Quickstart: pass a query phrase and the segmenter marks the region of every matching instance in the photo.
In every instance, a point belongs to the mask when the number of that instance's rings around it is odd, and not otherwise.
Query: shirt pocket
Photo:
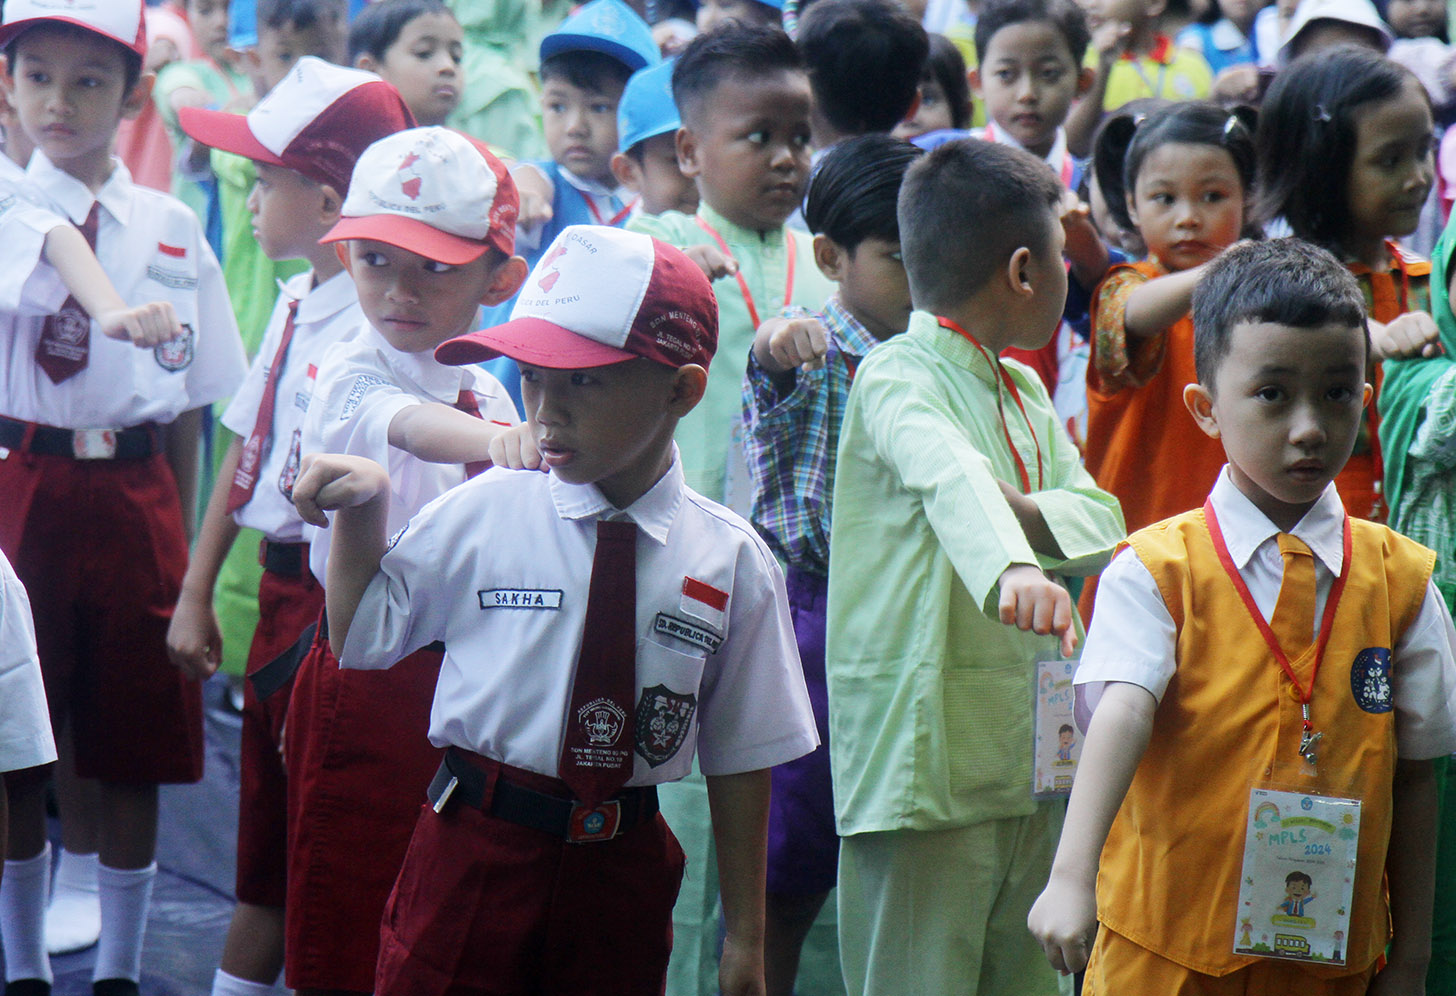
[[[639,642],[637,650],[637,682],[639,693],[635,711],[635,732],[636,775],[652,782],[677,779],[688,773],[695,748],[700,689],[707,654],[685,647],[681,650],[666,645],[649,636]]]

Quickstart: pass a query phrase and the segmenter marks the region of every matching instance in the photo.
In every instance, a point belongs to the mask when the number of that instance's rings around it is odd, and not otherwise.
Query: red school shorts
[[[53,727],[71,729],[79,775],[123,784],[191,783],[200,779],[203,769],[201,683],[184,676],[166,657],[165,638],[186,566],[187,550],[175,477],[161,453],[141,460],[89,460],[13,451],[0,460],[0,544],[27,590],[33,608],[39,654]]]
[[[287,816],[287,782],[281,753],[283,729],[290,701],[291,680],[260,703],[250,680],[244,683],[240,763],[240,798],[237,851],[236,899],[258,906],[284,907],[286,896]],[[324,600],[323,588],[307,569],[305,554],[301,577],[292,577],[265,570],[259,586],[259,618],[245,667],[249,676],[291,648],[303,631],[320,616]]]
[[[287,776],[289,834],[285,974],[288,987],[372,991],[384,905],[400,868],[425,793],[443,754],[427,740],[429,716],[442,655],[422,649],[384,671],[342,670],[329,648],[322,620],[318,633],[295,678],[283,746]]]
[[[444,807],[442,816],[423,806],[384,919],[375,992],[380,996],[640,996],[664,993],[672,938],[671,916],[685,865],[683,850],[660,814],[611,840],[578,844],[491,816],[459,801]],[[571,794],[559,780],[501,765],[502,777],[537,791],[569,798]]]

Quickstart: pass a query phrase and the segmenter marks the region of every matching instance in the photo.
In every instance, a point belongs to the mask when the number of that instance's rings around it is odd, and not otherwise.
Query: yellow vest
[[[1301,706],[1218,559],[1201,508],[1136,532],[1128,542],[1152,575],[1177,628],[1176,671],[1156,712],[1152,736],[1102,852],[1097,891],[1099,916],[1104,925],[1162,957],[1204,974],[1223,976],[1259,959],[1232,954],[1250,789],[1260,783],[1362,800],[1361,827],[1345,968],[1309,967],[1313,974],[1336,975],[1359,971],[1373,963],[1389,939],[1389,915],[1383,880],[1389,838],[1396,748],[1394,711],[1370,712],[1361,707],[1351,681],[1357,660],[1367,648],[1394,648],[1423,604],[1435,554],[1382,526],[1352,518],[1352,553],[1348,577],[1310,703],[1315,730],[1323,733],[1315,776],[1306,776],[1298,750],[1302,729]],[[1290,664],[1307,688],[1315,652],[1313,645]]]

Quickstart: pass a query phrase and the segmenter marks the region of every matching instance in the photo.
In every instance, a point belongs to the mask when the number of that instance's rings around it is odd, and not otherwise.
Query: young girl
[[[1194,23],[1183,29],[1177,36],[1177,44],[1199,51],[1208,62],[1215,77],[1232,66],[1258,64],[1260,54],[1254,32],[1254,22],[1262,5],[1260,0],[1218,0]]]
[[[397,88],[420,127],[442,125],[459,103],[464,86],[461,66],[464,55],[462,27],[443,0],[386,0],[366,6],[350,28],[348,58],[350,65],[376,73]]]
[[[1434,353],[1439,349],[1437,328],[1429,313],[1429,264],[1408,254],[1392,240],[1414,232],[1434,180],[1433,127],[1429,98],[1412,72],[1368,50],[1344,46],[1295,63],[1276,77],[1263,105],[1257,134],[1262,218],[1284,218],[1295,235],[1335,252],[1358,278],[1367,301],[1375,369],[1370,379],[1380,394],[1379,359]],[[1377,403],[1371,403],[1355,452],[1335,482],[1349,514],[1384,522],[1387,512],[1381,493],[1382,470]]]
[[[898,125],[891,134],[907,140],[947,130],[962,131],[970,125],[972,110],[965,61],[955,44],[942,35],[931,33],[929,37],[930,45],[919,86],[920,101],[914,114]]]
[[[1146,261],[1113,266],[1094,296],[1092,361],[1088,373],[1088,415],[1086,465],[1100,486],[1119,497],[1129,532],[1201,504],[1224,462],[1222,449],[1195,426],[1182,401],[1183,387],[1194,381],[1191,294],[1206,264],[1240,238],[1248,223],[1255,161],[1251,129],[1244,117],[1207,102],[1189,102],[1159,107],[1140,122],[1135,115],[1111,120],[1099,137],[1094,167],[1108,207],[1120,227],[1138,230],[1149,252]]]

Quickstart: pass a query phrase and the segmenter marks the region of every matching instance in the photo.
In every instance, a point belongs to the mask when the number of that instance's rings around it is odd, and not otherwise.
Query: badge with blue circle
[[[1351,689],[1356,704],[1364,711],[1376,714],[1390,712],[1393,708],[1393,693],[1390,672],[1390,658],[1391,652],[1389,648],[1375,647],[1360,651],[1351,668]]]

